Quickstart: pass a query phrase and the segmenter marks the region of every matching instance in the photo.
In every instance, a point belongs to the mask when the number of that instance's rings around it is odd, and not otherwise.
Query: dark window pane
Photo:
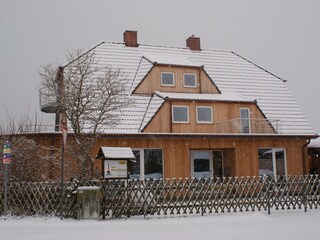
[[[162,166],[163,168],[162,161],[162,150],[160,149],[145,149],[144,152],[144,156],[145,164],[144,162],[145,172],[145,178],[152,178],[157,179],[162,178],[163,174],[162,173]]]
[[[129,178],[134,179],[139,179],[140,177],[140,150],[133,150],[133,153],[135,157],[135,161],[130,161],[128,162],[128,166]]]
[[[194,159],[194,172],[209,172],[210,170],[210,168],[209,159]]]
[[[196,79],[194,74],[184,74],[184,86],[195,87],[196,85]]]
[[[273,169],[272,151],[272,149],[258,149],[259,163],[259,175],[265,175],[274,176]]]
[[[275,152],[276,158],[276,163],[277,175],[280,176],[284,176],[285,174],[285,165],[284,150],[282,149],[275,149],[276,153]]]

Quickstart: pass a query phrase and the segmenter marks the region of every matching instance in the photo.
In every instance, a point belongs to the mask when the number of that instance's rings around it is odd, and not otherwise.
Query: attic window
[[[161,75],[161,86],[175,86],[174,75],[174,73],[172,72],[162,72]]]
[[[196,74],[188,73],[184,73],[183,76],[184,83],[184,87],[196,87]]]

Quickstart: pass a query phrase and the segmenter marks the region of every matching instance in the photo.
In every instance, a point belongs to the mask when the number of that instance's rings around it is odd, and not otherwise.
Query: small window
[[[196,75],[194,74],[186,73],[183,75],[184,79],[184,87],[196,87]]]
[[[188,106],[173,106],[172,109],[172,118],[174,123],[188,123],[189,121],[189,110]]]
[[[212,118],[213,120],[212,113],[212,107],[204,107],[200,106],[196,108],[197,110],[197,123],[211,123],[213,122]]]
[[[161,75],[161,85],[164,86],[175,86],[174,75],[174,73],[168,72],[162,72]]]

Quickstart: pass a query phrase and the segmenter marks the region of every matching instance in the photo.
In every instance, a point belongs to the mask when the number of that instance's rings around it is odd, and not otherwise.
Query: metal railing
[[[277,134],[280,120],[268,119],[243,119],[237,118],[221,122],[215,124],[215,132],[218,133],[239,134]]]
[[[56,93],[47,88],[43,88],[39,89],[39,97],[40,107],[43,112],[52,113],[56,113],[58,110],[58,106],[59,106]]]

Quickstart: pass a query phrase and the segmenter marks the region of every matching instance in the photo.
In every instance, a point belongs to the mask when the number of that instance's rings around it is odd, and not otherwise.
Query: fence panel
[[[89,181],[75,181],[65,184],[64,209],[63,213],[65,217],[77,217],[77,203],[76,194],[78,186],[99,186],[101,190],[101,218],[156,215],[206,214],[232,212],[276,210],[318,208],[320,204],[320,183],[318,174],[309,176],[292,176],[272,178],[268,177],[251,177],[172,179],[156,180],[127,180]],[[59,215],[60,193],[60,183],[24,182],[18,182],[10,181],[8,185],[8,213],[15,215]],[[3,214],[3,188],[1,188],[0,213]]]

